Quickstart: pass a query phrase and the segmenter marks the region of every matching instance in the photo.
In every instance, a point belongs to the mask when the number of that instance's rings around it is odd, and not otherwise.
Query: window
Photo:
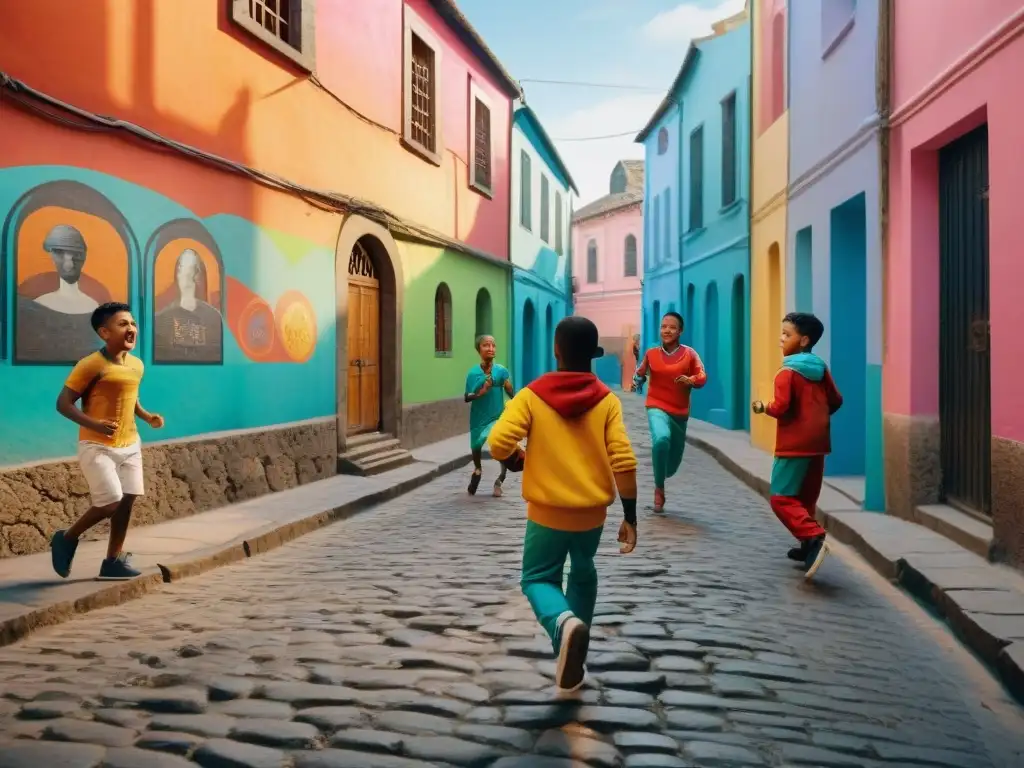
[[[626,235],[624,246],[624,277],[633,277],[637,276],[637,244],[636,237],[632,234]]]
[[[482,335],[492,335],[493,331],[492,312],[492,305],[490,295],[486,288],[481,288],[478,292],[476,299],[476,304],[475,315],[476,319],[475,326],[475,339]]]
[[[660,234],[661,230],[660,225],[660,215],[661,203],[660,196],[655,196],[653,203],[653,219],[651,235],[652,239],[651,258],[651,265],[656,266],[660,261]]]
[[[664,193],[664,197],[663,201],[664,209],[663,213],[664,219],[664,257],[666,261],[672,260],[673,254],[673,246],[671,234],[671,189],[667,188]]]
[[[689,183],[690,191],[689,218],[689,231],[700,229],[703,225],[703,125],[691,132],[690,139],[690,166]]]
[[[485,94],[471,81],[470,86],[470,126],[470,155],[472,162],[470,177],[470,186],[489,197],[492,193],[492,132],[490,103]]]
[[[542,173],[540,179],[541,183],[540,188],[540,237],[545,243],[550,243],[550,224],[549,183],[548,178]]]
[[[822,58],[826,57],[836,48],[852,27],[855,21],[857,0],[832,0],[821,3],[821,38]]]
[[[662,127],[659,131],[657,137],[657,154],[662,155],[666,153],[668,149],[669,138],[668,133],[666,128]]]
[[[592,284],[598,282],[598,254],[596,241],[590,240],[587,246],[587,282]]]
[[[315,64],[315,0],[231,0],[231,16],[233,21],[248,32],[307,71],[313,72]]]
[[[452,352],[452,300],[450,291],[447,285],[443,282],[438,285],[435,295],[435,355],[450,356]]]
[[[440,164],[440,150],[442,146],[438,103],[440,91],[438,77],[440,69],[441,47],[424,23],[407,7],[405,11],[406,15],[404,62],[404,105],[403,138],[408,147],[435,164]]]
[[[520,171],[520,217],[521,225],[528,230],[532,230],[532,169],[530,156],[525,149],[521,150]]]
[[[734,91],[722,101],[722,167],[721,204],[723,208],[736,201],[737,174],[736,101],[736,95]]]
[[[785,109],[785,45],[786,21],[783,12],[779,12],[772,18],[771,35],[771,111],[769,125],[774,124],[782,115]]]
[[[563,255],[563,221],[562,198],[560,192],[555,192],[555,251],[559,256]]]

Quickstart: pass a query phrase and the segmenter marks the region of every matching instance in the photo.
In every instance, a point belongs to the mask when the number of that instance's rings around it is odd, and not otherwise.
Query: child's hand
[[[763,414],[765,410],[764,404],[761,400],[757,400],[752,403],[752,409],[753,413],[758,414]]]
[[[478,392],[479,395],[483,395],[490,391],[492,387],[492,381],[491,377],[487,377]]]
[[[693,387],[694,383],[694,379],[689,376],[683,375],[676,378],[675,382],[687,387]]]
[[[620,526],[618,534],[618,542],[620,542],[620,554],[628,554],[634,551],[637,541],[637,531],[635,526],[623,520]]]
[[[107,419],[97,421],[93,431],[106,436],[111,437],[117,432],[119,425],[116,420]]]
[[[156,429],[162,429],[165,425],[165,420],[161,415],[157,414],[151,414],[147,422],[151,428]]]
[[[518,473],[523,471],[525,467],[525,451],[521,448],[517,447],[516,451],[509,457],[501,462],[504,467],[509,471],[514,473]]]

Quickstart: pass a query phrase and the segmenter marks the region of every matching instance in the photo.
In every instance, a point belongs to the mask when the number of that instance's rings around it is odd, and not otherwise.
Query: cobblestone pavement
[[[976,768],[1024,766],[1024,718],[984,669],[917,607],[843,551],[828,560],[815,583],[807,585],[784,554],[790,543],[763,502],[705,455],[691,448],[661,518],[642,512],[640,548],[628,558],[617,553],[613,532],[621,517],[614,509],[599,557],[601,596],[590,660],[591,682],[577,701],[556,702],[551,695],[552,660],[517,584],[523,522],[518,478],[511,479],[504,499],[466,496],[464,471],[261,557],[173,585],[154,595],[83,617],[0,651],[0,768],[185,768],[196,763],[209,768],[412,768],[429,765],[510,768],[744,766],[939,766]],[[630,403],[632,433],[644,467],[650,450],[635,401]],[[650,490],[650,471],[640,473],[642,487]]]

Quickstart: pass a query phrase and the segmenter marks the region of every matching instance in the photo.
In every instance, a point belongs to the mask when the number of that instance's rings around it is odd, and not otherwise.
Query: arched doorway
[[[704,402],[701,410],[713,410],[721,407],[721,397],[722,383],[718,377],[721,370],[719,298],[716,281],[710,281],[705,290],[704,347],[700,351],[708,377],[708,384],[705,390]]]
[[[534,380],[537,376],[536,337],[536,324],[535,309],[532,301],[527,298],[523,310],[523,333],[522,337],[523,343],[523,372],[524,380],[519,386],[525,386]]]
[[[475,312],[475,336],[478,337],[482,335],[493,335],[492,306],[490,294],[486,288],[482,288],[477,292]]]
[[[347,432],[351,434],[376,431],[380,426],[380,281],[373,261],[362,238],[354,244],[348,263],[348,296],[349,320],[347,332],[348,359],[348,375]]]
[[[731,303],[731,321],[732,339],[731,343],[732,363],[732,420],[735,429],[742,429],[746,426],[747,405],[745,362],[747,358],[745,341],[746,317],[744,275],[738,275],[734,278]]]
[[[545,313],[545,329],[544,340],[545,348],[543,351],[543,356],[545,363],[545,372],[555,370],[553,351],[554,328],[553,321],[553,311],[552,306],[548,303]]]
[[[783,313],[782,309],[781,262],[780,248],[777,242],[770,245],[768,256],[768,286],[767,309],[768,315],[763,330],[766,349],[770,350],[770,368],[773,370],[781,364],[781,354],[779,350],[777,341],[779,336]]]

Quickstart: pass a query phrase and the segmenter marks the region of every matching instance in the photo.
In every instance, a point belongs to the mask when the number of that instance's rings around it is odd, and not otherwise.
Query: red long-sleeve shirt
[[[648,350],[636,371],[637,375],[643,377],[649,375],[650,380],[645,407],[661,409],[672,416],[688,417],[690,410],[690,388],[674,381],[680,376],[687,376],[693,378],[693,388],[700,389],[707,383],[707,376],[699,356],[692,348],[680,345],[672,354],[666,353],[662,347]]]
[[[774,399],[765,406],[765,413],[778,420],[777,429],[775,455],[781,457],[800,457],[826,455],[831,452],[830,431],[830,416],[841,407],[843,400],[827,368],[820,381],[812,381],[791,368],[784,367],[776,375],[774,382]]]

